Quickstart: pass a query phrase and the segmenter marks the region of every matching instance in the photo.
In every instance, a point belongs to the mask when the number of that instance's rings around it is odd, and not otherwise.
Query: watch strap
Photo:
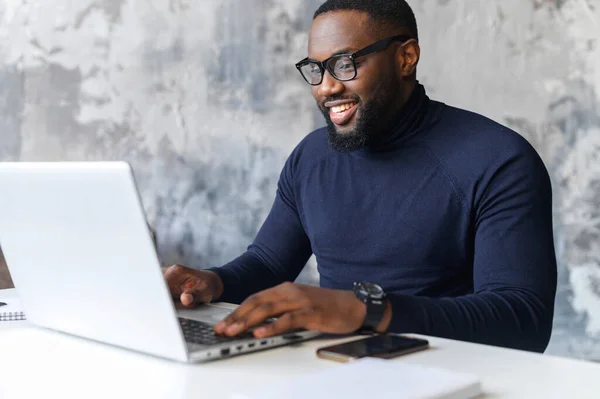
[[[383,318],[386,307],[386,297],[385,293],[376,296],[368,294],[368,291],[360,288],[364,288],[363,283],[354,283],[354,292],[357,298],[366,304],[366,315],[362,327],[357,331],[360,333],[374,333]]]
[[[366,298],[365,303],[367,308],[366,312],[366,316],[362,326],[359,332],[371,333],[375,332],[377,327],[380,323],[383,318],[385,311],[386,306],[386,302],[385,298],[378,299],[372,298]]]

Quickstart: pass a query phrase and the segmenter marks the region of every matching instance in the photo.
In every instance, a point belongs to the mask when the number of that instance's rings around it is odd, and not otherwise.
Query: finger
[[[258,325],[270,318],[276,316],[301,309],[306,306],[306,301],[300,300],[279,300],[275,301],[265,302],[246,315],[246,316],[227,326],[224,332],[226,335],[233,336]]]
[[[173,298],[178,298],[182,292],[181,285],[190,277],[190,273],[185,269],[188,269],[183,266],[179,265],[173,265],[163,270],[163,276],[167,283],[170,292]]]
[[[278,286],[262,291],[249,297],[222,321],[215,325],[214,329],[216,333],[223,334],[227,327],[245,317],[249,313],[259,306],[266,302],[272,302],[293,296],[297,289],[293,283],[283,283]]]
[[[220,334],[224,334],[226,329],[237,322],[254,309],[259,306],[263,303],[263,297],[270,297],[268,290],[252,295],[245,300],[232,312],[221,321],[214,326],[215,333]]]
[[[181,283],[179,288],[182,293],[194,294],[198,294],[202,292],[208,288],[208,284],[206,280],[200,277],[196,276],[190,275]]]
[[[179,299],[181,303],[184,307],[193,307],[197,305],[202,304],[210,303],[212,296],[208,293],[202,292],[204,293],[196,294],[182,293]]]
[[[212,300],[212,296],[211,292],[208,288],[208,283],[203,279],[199,277],[193,276],[186,280],[186,282],[180,286],[181,291],[180,300],[183,305],[187,307],[193,306],[202,303],[207,303]]]
[[[192,294],[183,292],[180,296],[179,299],[182,305],[186,308],[194,307],[197,305],[208,303],[212,300],[212,296],[208,293],[203,292],[198,294]]]
[[[180,303],[186,307],[190,307],[194,305],[194,297],[192,294],[186,293],[182,293],[180,296]]]
[[[254,332],[255,337],[260,338],[268,337],[286,332],[293,329],[304,328],[315,325],[317,316],[315,312],[310,309],[304,309],[284,314],[274,322],[268,325],[256,329]]]

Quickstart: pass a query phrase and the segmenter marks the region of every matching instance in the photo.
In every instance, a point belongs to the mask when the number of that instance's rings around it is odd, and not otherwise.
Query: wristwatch
[[[383,289],[377,284],[366,282],[354,282],[353,287],[353,291],[358,299],[365,303],[367,307],[366,316],[363,324],[358,331],[360,333],[373,333],[381,321],[383,317],[386,306],[385,299],[386,295]]]

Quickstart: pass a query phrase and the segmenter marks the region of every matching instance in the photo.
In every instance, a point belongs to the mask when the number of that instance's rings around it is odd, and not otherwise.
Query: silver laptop
[[[82,162],[30,163],[0,163],[0,244],[28,320],[35,325],[128,349],[182,362],[197,362],[226,357],[283,345],[315,337],[319,333],[304,330],[264,339],[256,339],[250,334],[235,338],[216,336],[211,327],[225,317],[232,309],[224,305],[202,305],[196,310],[177,311],[164,280],[151,235],[149,231],[131,168],[125,162]]]

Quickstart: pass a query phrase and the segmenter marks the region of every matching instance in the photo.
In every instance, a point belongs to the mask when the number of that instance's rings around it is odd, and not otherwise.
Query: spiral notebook
[[[19,298],[9,298],[5,299],[0,299],[0,302],[7,304],[0,307],[0,322],[11,321],[25,320],[26,317],[20,302]]]

